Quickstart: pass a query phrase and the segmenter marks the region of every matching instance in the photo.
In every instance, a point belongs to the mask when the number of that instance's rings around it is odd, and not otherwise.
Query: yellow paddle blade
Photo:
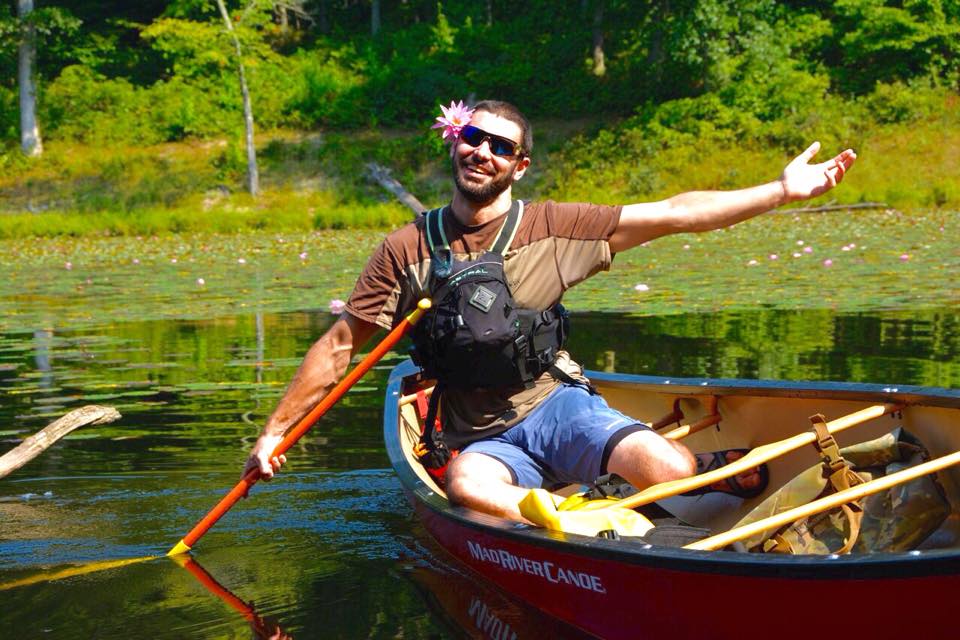
[[[522,516],[533,523],[553,531],[590,536],[596,536],[600,531],[613,530],[623,536],[642,536],[653,528],[653,524],[642,515],[629,509],[607,505],[607,501],[597,501],[604,503],[605,508],[594,510],[587,508],[569,511],[559,511],[557,507],[557,497],[542,489],[532,489],[518,505]]]
[[[182,539],[165,555],[170,556],[175,556],[187,553],[191,550],[191,547],[185,544],[185,543]]]

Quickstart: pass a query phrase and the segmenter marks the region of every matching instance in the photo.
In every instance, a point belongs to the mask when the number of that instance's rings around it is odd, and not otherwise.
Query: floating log
[[[89,405],[69,412],[34,435],[27,438],[15,448],[0,457],[0,479],[28,463],[58,440],[81,426],[110,423],[122,417],[115,408],[95,405]]]
[[[381,165],[371,162],[366,165],[368,177],[376,182],[399,199],[402,203],[414,211],[415,214],[420,214],[428,209],[413,195],[406,190],[403,185],[391,176],[389,170]]]
[[[781,209],[776,212],[782,214],[807,213],[862,209],[893,209],[888,204],[880,202],[861,202],[863,203],[840,204],[829,204],[818,206]]]

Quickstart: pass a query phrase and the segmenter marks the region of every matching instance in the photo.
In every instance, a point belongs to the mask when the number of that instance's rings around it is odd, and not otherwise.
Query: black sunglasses
[[[479,147],[484,141],[488,142],[491,153],[498,156],[505,157],[511,157],[521,154],[522,149],[520,145],[506,138],[489,133],[472,125],[468,125],[463,127],[460,133],[460,138],[468,144],[474,147]]]

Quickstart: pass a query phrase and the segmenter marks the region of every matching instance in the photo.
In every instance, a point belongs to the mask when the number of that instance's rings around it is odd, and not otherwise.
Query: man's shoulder
[[[425,223],[425,217],[422,215],[418,215],[415,219],[388,233],[384,239],[383,244],[387,247],[394,251],[398,251],[414,249],[420,244]]]
[[[525,203],[524,218],[529,218],[528,222],[531,233],[531,241],[544,237],[562,237],[580,239],[607,239],[618,223],[622,207],[583,202],[559,202],[548,199]]]

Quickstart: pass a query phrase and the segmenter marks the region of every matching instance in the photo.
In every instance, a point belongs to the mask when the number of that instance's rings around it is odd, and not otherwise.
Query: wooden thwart
[[[747,454],[731,463],[712,471],[686,478],[655,485],[619,501],[610,501],[610,505],[628,508],[634,508],[709,485],[746,472],[762,464],[813,443],[816,439],[816,434],[812,431],[807,431],[785,439],[754,448]],[[875,418],[901,410],[904,405],[891,403],[875,405],[831,421],[827,425],[828,431],[833,434]]]
[[[404,406],[412,403],[416,401],[418,394],[416,393],[406,395],[402,396],[398,401],[398,406]],[[431,386],[422,390],[422,391],[428,399],[432,394],[435,387]]]
[[[699,541],[686,545],[684,549],[701,550],[715,550],[771,529],[776,529],[795,521],[848,503],[941,470],[960,462],[960,450],[953,453],[856,486],[795,508]]]
[[[664,434],[663,437],[673,440],[679,440],[709,427],[719,424],[722,418],[718,410],[718,400],[717,396],[709,396],[707,403],[707,407],[708,415],[693,423],[688,425],[681,425]]]

